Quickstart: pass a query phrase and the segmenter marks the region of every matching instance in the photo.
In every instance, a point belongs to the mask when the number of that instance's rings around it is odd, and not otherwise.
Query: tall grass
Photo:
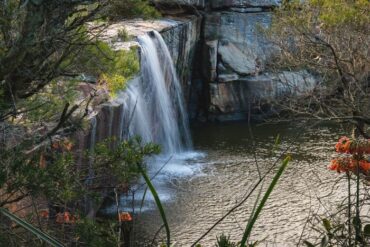
[[[165,211],[163,207],[157,192],[151,181],[149,177],[140,164],[139,166],[139,170],[145,181],[154,198],[164,225],[166,232],[167,241],[166,242],[167,246],[170,246],[171,243],[170,238],[170,229],[166,218]]]
[[[278,171],[275,175],[273,179],[263,197],[259,205],[256,210],[256,211],[251,217],[251,219],[247,225],[243,235],[243,237],[240,244],[241,247],[245,247],[254,225],[259,215],[264,207],[266,202],[281,176],[286,168],[291,159],[290,155],[283,160],[283,161],[281,166]]]
[[[64,247],[63,243],[62,243],[45,233],[40,230],[29,223],[21,219],[7,210],[3,208],[0,208],[0,213],[4,215],[9,218],[16,223],[27,230],[31,233],[35,235],[40,239],[45,242],[54,247]]]

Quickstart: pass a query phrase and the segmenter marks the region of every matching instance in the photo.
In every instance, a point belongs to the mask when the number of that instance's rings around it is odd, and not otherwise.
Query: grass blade
[[[159,210],[163,223],[165,227],[167,239],[167,246],[170,246],[171,242],[170,241],[170,231],[169,227],[163,207],[157,192],[152,183],[151,182],[151,181],[147,174],[141,166],[139,164],[139,170],[143,177],[145,181],[155,200],[157,206]]]
[[[42,240],[54,247],[64,247],[63,243],[62,243],[43,232],[29,223],[23,220],[15,215],[11,213],[7,210],[3,208],[0,208],[0,213],[11,219],[13,221],[24,228],[30,232],[35,235]]]
[[[266,202],[277,183],[282,174],[286,168],[288,164],[291,159],[290,156],[289,156],[284,159],[282,164],[272,181],[264,195],[257,209],[249,223],[247,224],[242,240],[240,244],[241,247],[245,247],[248,239],[255,223]]]

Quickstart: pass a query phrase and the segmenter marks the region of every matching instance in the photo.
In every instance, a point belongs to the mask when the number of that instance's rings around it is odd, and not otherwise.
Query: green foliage
[[[18,101],[18,108],[25,109],[33,109],[30,111],[28,111],[26,117],[23,118],[25,124],[28,123],[32,124],[36,122],[47,122],[58,121],[59,115],[67,103],[72,103],[76,101],[79,94],[77,89],[77,85],[78,81],[73,79],[64,78],[60,80],[54,80],[47,86],[36,95],[34,95],[24,100]]]
[[[156,205],[159,210],[162,220],[166,230],[166,238],[167,238],[166,242],[167,246],[170,246],[171,245],[170,234],[170,230],[168,222],[166,216],[165,211],[163,207],[157,192],[155,188],[151,182],[149,177],[146,173],[143,168],[139,163],[138,166],[139,170],[145,181],[155,200]]]
[[[254,225],[259,215],[264,207],[266,202],[281,176],[285,170],[291,158],[292,157],[288,156],[283,161],[281,166],[275,175],[263,197],[260,203],[255,212],[251,217],[251,219],[247,225],[242,238],[240,246],[245,247]]]
[[[370,224],[368,224],[364,226],[364,230],[363,231],[365,236],[370,238]]]
[[[109,19],[114,20],[139,17],[145,19],[149,19],[156,18],[160,17],[160,14],[154,7],[150,6],[149,1],[147,0],[124,0],[126,1],[118,0],[112,0],[109,5],[106,12]]]
[[[217,242],[216,247],[237,247],[237,244],[230,241],[230,237],[229,236],[225,236],[223,233],[220,237],[217,237]]]
[[[125,28],[123,28],[119,30],[117,35],[120,40],[120,41],[124,42],[132,40],[133,37],[130,35],[129,34]]]
[[[99,78],[100,82],[107,87],[112,97],[114,97],[117,92],[124,89],[127,81],[133,78],[139,71],[140,66],[138,56],[137,48],[132,46],[130,50],[123,50],[115,51],[106,43],[102,41],[96,41],[95,43],[84,47],[82,49],[76,56],[74,54],[69,61],[64,62],[64,67],[72,70],[76,73],[82,73]]]
[[[125,183],[138,176],[141,172],[138,166],[144,164],[144,157],[159,153],[161,148],[157,145],[151,143],[143,145],[140,137],[136,137],[129,140],[125,140],[120,143],[114,148],[112,148],[112,144],[116,140],[112,139],[109,139],[105,141],[98,144],[97,145],[93,153],[89,153],[89,157],[94,160],[94,165],[96,170],[108,169],[109,173],[114,175],[121,183]]]
[[[87,153],[86,160],[93,161],[93,164],[89,163],[79,167],[75,158],[71,151],[72,143],[65,141],[55,142],[50,147],[46,147],[26,155],[21,152],[27,146],[33,143],[23,143],[10,150],[2,150],[0,157],[1,166],[0,173],[0,186],[4,192],[16,196],[0,198],[0,206],[8,205],[15,201],[21,201],[25,195],[34,199],[45,198],[55,207],[62,209],[62,211],[71,212],[79,218],[74,225],[69,225],[68,229],[60,229],[58,225],[51,224],[47,226],[48,233],[61,239],[63,236],[63,243],[72,243],[77,240],[84,246],[117,246],[115,234],[117,233],[117,225],[110,222],[97,222],[86,219],[84,213],[80,211],[80,206],[84,204],[86,199],[101,201],[103,196],[96,193],[88,186],[117,186],[130,182],[142,173],[144,158],[153,154],[157,154],[160,150],[158,146],[153,144],[142,145],[140,137],[118,143],[113,140],[107,140],[97,145],[94,153]],[[15,234],[12,229],[4,227],[6,222],[0,221],[0,236],[7,240],[7,234]],[[26,239],[32,236],[26,237],[25,233],[16,233],[21,235]],[[109,184],[106,180],[99,180],[105,177],[109,179]],[[92,164],[93,176],[89,171]],[[112,147],[114,141],[116,147]],[[19,241],[19,246],[23,245]]]
[[[16,223],[22,227],[26,229],[30,232],[35,235],[43,241],[54,247],[62,247],[64,246],[63,243],[62,243],[48,235],[32,225],[13,214],[11,213],[7,210],[3,208],[0,208],[0,213],[6,216]]]
[[[115,236],[115,232],[117,227],[117,223],[113,222],[97,222],[86,218],[77,222],[76,229],[75,238],[80,240],[84,246],[99,247],[104,247],[119,246],[119,243],[117,243],[117,239]]]
[[[316,76],[317,84],[314,90],[298,97],[293,97],[279,101],[279,107],[289,112],[316,118],[328,118],[333,117],[340,119],[355,115],[365,118],[370,115],[368,106],[370,102],[368,80],[370,73],[370,68],[368,60],[368,45],[370,41],[370,2],[366,0],[340,0],[336,1],[328,0],[315,0],[303,1],[295,0],[293,1],[285,1],[284,5],[274,11],[272,26],[269,31],[269,38],[276,44],[277,56],[270,60],[268,65],[270,69],[278,71],[284,70],[295,71],[304,69]],[[362,132],[366,131],[365,124],[357,119],[353,119]]]
[[[361,26],[364,25],[368,25],[370,22],[370,15],[368,14],[370,9],[370,2],[367,0],[358,0],[354,1],[342,0],[337,1],[325,0],[313,0],[309,1],[310,6],[317,10],[318,18],[322,23],[326,25],[331,26],[345,25],[349,23],[356,23]]]
[[[2,150],[0,157],[2,164],[0,186],[6,189],[9,193],[14,192],[19,190],[26,191],[29,196],[45,196],[51,200],[58,202],[67,203],[80,198],[86,192],[80,184],[80,173],[76,169],[76,165],[71,153],[61,153],[44,150],[36,152],[31,155],[23,155],[21,150],[23,150],[25,143],[11,150]],[[73,172],[76,176],[69,176]],[[0,201],[0,203],[6,203],[6,201]],[[46,163],[52,163],[49,165]]]
[[[41,1],[37,4],[28,1],[24,4],[20,1],[16,0],[0,1],[0,65],[0,81],[7,85],[5,94],[9,101],[12,93],[14,99],[26,98],[34,94],[40,90],[51,81],[59,77],[66,72],[60,66],[70,55],[81,49],[85,43],[80,32],[84,32],[87,37],[87,30],[82,28],[87,22],[93,21],[101,6],[101,1],[85,1],[81,0],[62,2],[58,0],[45,1]]]

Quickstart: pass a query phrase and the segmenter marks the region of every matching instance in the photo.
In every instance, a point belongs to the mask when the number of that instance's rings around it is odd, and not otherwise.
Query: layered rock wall
[[[267,65],[273,58],[279,54],[279,50],[266,37],[262,31],[270,27],[272,20],[272,10],[282,4],[277,0],[207,0],[202,6],[206,10],[202,12],[203,20],[199,61],[202,61],[196,65],[200,73],[193,81],[193,88],[198,98],[190,98],[190,102],[198,102],[197,107],[191,108],[191,117],[207,121],[222,121],[251,119],[256,120],[271,116],[275,110],[271,106],[271,102],[277,98],[289,94],[300,94],[313,88],[315,82],[314,78],[305,71],[272,73],[268,71]],[[182,0],[177,0],[179,5]]]

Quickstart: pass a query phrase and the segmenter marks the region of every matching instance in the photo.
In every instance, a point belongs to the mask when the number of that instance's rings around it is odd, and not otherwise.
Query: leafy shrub
[[[101,41],[97,41],[90,45],[83,47],[79,53],[74,55],[71,59],[64,63],[64,67],[70,69],[73,67],[74,72],[80,74],[86,74],[99,79],[100,83],[105,85],[109,91],[111,96],[114,97],[119,90],[123,90],[126,82],[139,72],[140,63],[139,62],[137,48],[133,47],[129,50],[123,50],[115,51],[105,42]]]
[[[230,241],[230,237],[229,236],[225,236],[223,233],[220,237],[217,237],[217,242],[216,247],[235,247],[238,246],[234,243]]]
[[[123,42],[132,40],[133,37],[130,35],[129,34],[125,28],[119,30],[117,35],[120,40],[121,41]]]

